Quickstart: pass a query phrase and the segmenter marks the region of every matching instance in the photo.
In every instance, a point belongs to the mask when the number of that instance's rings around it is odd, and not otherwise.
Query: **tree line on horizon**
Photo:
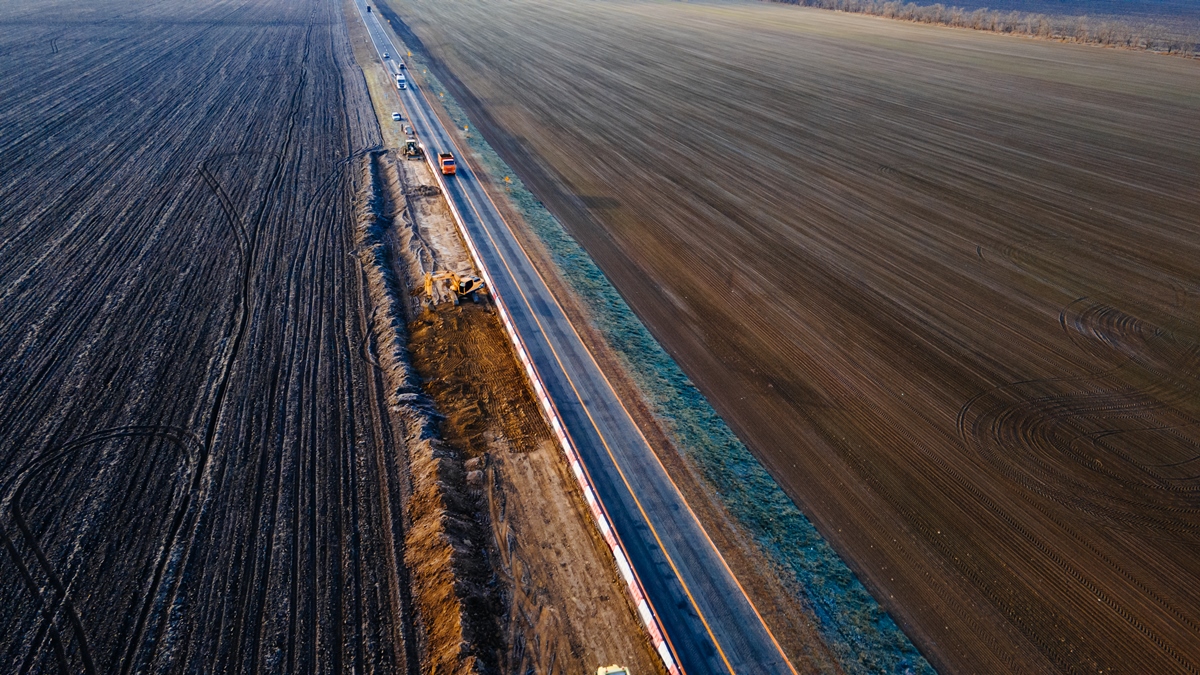
[[[1002,33],[1032,36],[1056,40],[1109,46],[1179,55],[1193,58],[1200,54],[1200,35],[1184,35],[1162,26],[1109,19],[1095,19],[1084,16],[1063,16],[1016,11],[1006,12],[984,8],[972,10],[940,4],[921,5],[911,2],[868,0],[774,0],[781,3],[879,16],[893,19]]]

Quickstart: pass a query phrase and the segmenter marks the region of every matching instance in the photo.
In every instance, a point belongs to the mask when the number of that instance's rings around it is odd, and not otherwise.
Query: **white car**
[[[401,121],[402,118],[401,113],[397,112],[393,112],[392,115],[392,120],[395,121]]]
[[[389,58],[389,56],[388,52],[384,52],[383,54],[383,58],[385,59]]]

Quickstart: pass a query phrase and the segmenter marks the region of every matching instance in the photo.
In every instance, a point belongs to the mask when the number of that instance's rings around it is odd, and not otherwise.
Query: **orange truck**
[[[454,157],[452,153],[438,153],[438,159],[441,172],[445,175],[452,175],[456,173],[456,166]]]

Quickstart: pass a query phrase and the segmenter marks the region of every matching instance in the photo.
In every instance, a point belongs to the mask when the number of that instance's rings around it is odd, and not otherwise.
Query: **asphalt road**
[[[428,153],[453,152],[458,162],[457,175],[447,177],[448,195],[464,220],[491,277],[592,481],[672,646],[677,663],[688,673],[794,673],[781,650],[575,331],[449,135],[421,91],[411,80],[402,94],[412,125]],[[365,14],[365,3],[357,2],[378,52],[389,52],[388,70],[398,73],[400,51],[386,34],[375,13]]]

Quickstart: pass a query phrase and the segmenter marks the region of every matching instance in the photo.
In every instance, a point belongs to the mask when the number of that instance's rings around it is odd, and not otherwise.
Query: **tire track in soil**
[[[282,149],[273,169],[266,191],[267,199],[273,199],[278,189],[285,161],[288,157],[299,112],[299,105],[308,75],[307,65],[311,38],[311,24],[306,34],[301,64],[300,82],[296,85],[289,104],[288,124],[281,145]],[[248,266],[243,289],[246,304],[251,298],[250,291],[253,281],[250,272],[257,260],[258,231],[266,214],[270,211],[270,202],[264,201],[249,232],[251,244],[247,259]],[[222,388],[218,389],[218,399],[214,404],[214,408],[206,438],[209,443],[216,432],[216,426],[223,400],[229,370],[223,376]],[[246,633],[240,620],[245,610],[240,610],[233,628],[235,639],[233,663],[237,664],[242,661],[243,637]],[[231,365],[239,354],[246,324],[239,320],[239,331],[229,363]],[[252,664],[256,663],[259,640],[254,640],[248,661]],[[262,495],[264,475],[260,470],[256,498]],[[260,586],[259,607],[265,603],[266,584]],[[249,574],[251,579],[255,578],[257,557],[252,559]],[[256,502],[252,508],[256,518],[261,518],[261,502]],[[277,372],[272,378],[270,391],[274,394],[277,390]],[[244,593],[237,604],[244,608],[249,603]],[[268,546],[267,568],[270,563],[270,547]],[[278,485],[280,475],[276,474],[274,483]],[[250,625],[258,625],[260,616]],[[277,498],[279,492],[277,488],[273,493]],[[247,584],[245,592],[250,592]]]
[[[11,484],[5,488],[3,502],[9,504],[11,515],[27,544],[33,552],[43,573],[50,581],[56,596],[46,614],[46,624],[58,633],[54,618],[60,608],[67,614],[69,625],[76,638],[85,673],[95,673],[95,666],[87,644],[87,634],[66,588],[38,543],[38,538],[30,527],[20,505],[30,481],[56,460],[70,453],[92,444],[116,438],[144,435],[161,437],[182,448],[189,459],[189,473],[194,473],[199,456],[199,439],[186,430],[167,427],[138,427],[134,426],[106,430],[85,436],[62,447],[53,449],[17,474],[15,486]],[[172,518],[172,525],[150,589],[156,587],[166,563],[166,559],[187,510],[189,493]],[[152,594],[143,599],[142,620],[149,611]],[[44,596],[40,587],[33,586],[29,589],[44,602]],[[70,670],[64,656],[59,662],[63,669]],[[26,672],[33,662],[27,660],[21,671]],[[35,641],[31,654],[40,646],[40,638]],[[55,651],[61,653],[61,647]]]
[[[1070,302],[1058,314],[1058,323],[1068,341],[1091,362],[1105,364],[1096,370],[1075,376],[1026,380],[998,386],[976,395],[961,407],[956,424],[960,439],[1027,492],[1020,499],[1049,520],[1188,631],[1200,633],[1198,621],[1045,507],[1035,496],[1066,506],[1104,525],[1142,533],[1147,528],[1194,539],[1200,531],[1200,474],[1174,479],[1158,474],[1155,469],[1193,464],[1200,467],[1200,445],[1194,435],[1200,419],[1185,411],[1198,395],[1195,374],[1200,366],[1200,346],[1189,337],[1197,332],[1187,319],[1189,290],[1171,278],[1159,279],[1173,320],[1161,327],[1086,295]],[[977,499],[1171,659],[1184,672],[1200,672],[1194,662],[1084,572],[977,491],[972,491]],[[1145,431],[1192,432],[1184,442],[1191,447],[1191,456],[1175,463],[1144,464],[1108,439]],[[1044,237],[1005,247],[1002,257],[1032,274],[1045,273],[1049,251],[1057,257],[1076,249],[1096,250],[1097,244],[1068,237]],[[1121,251],[1103,251],[1136,266],[1138,262]],[[1110,469],[1097,454],[1115,461]],[[1031,640],[1045,640],[1028,628]]]
[[[204,441],[200,441],[185,430],[172,428],[140,427],[119,427],[94,433],[50,451],[47,458],[40,460],[25,471],[18,473],[21,477],[12,496],[3,500],[12,504],[11,513],[44,573],[54,588],[55,600],[47,614],[46,623],[54,627],[54,617],[60,607],[67,613],[71,629],[75,633],[85,673],[97,671],[87,644],[87,634],[65,588],[29,527],[19,506],[30,479],[53,460],[89,444],[117,437],[141,434],[175,435],[165,437],[182,447],[188,447],[182,439],[190,439],[198,445],[198,451],[192,459],[190,472],[195,478],[185,501],[172,519],[172,526],[150,586],[150,593],[144,598],[133,638],[125,641],[127,645],[120,673],[126,675],[133,666],[133,659],[170,552],[183,521],[191,496],[199,487],[199,480],[211,449],[212,439],[227,390],[228,379],[244,338],[252,281],[251,270],[255,257],[254,241],[219,183],[202,161],[197,168],[199,174],[217,196],[237,239],[239,254],[243,260],[241,293],[237,301],[239,309],[234,331],[235,338],[231,353],[226,360]],[[41,589],[34,587],[30,589],[41,598]],[[39,647],[40,639],[35,641],[31,654]],[[64,657],[60,664],[65,669],[69,669]],[[3,494],[8,495],[11,489],[5,489]],[[23,664],[22,673],[28,669]]]
[[[1190,455],[1173,462],[1145,463],[1112,443],[1122,435],[1143,432],[1186,432],[1200,423],[1187,407],[1200,393],[1194,373],[1200,368],[1200,345],[1191,339],[1198,331],[1188,320],[1188,289],[1164,278],[1161,289],[1174,318],[1161,327],[1125,312],[1102,300],[1080,297],[1059,311],[1058,322],[1067,340],[1091,362],[1106,365],[1078,376],[1013,382],[978,394],[961,407],[956,424],[960,438],[973,445],[1005,474],[1033,492],[1112,524],[1153,528],[1183,534],[1200,532],[1200,485],[1195,483],[1200,466],[1200,439],[1181,437],[1182,444],[1192,447]],[[1012,246],[1004,253],[1018,268],[1045,269],[1044,253],[1027,253],[1028,246]],[[1161,471],[1191,463],[1198,467],[1192,476],[1170,477]],[[1039,247],[1065,245],[1083,248],[1084,242],[1072,240],[1040,240]],[[1117,460],[1107,467],[1098,454]],[[1024,454],[1014,458],[1014,448]]]
[[[214,669],[261,670],[277,662],[295,672],[415,670],[415,636],[393,552],[389,571],[370,552],[389,546],[401,523],[380,504],[378,485],[399,486],[393,441],[374,373],[360,360],[364,296],[345,260],[351,223],[343,164],[379,140],[369,108],[347,116],[340,103],[361,107],[367,97],[354,77],[340,13],[324,3],[205,2],[183,9],[158,3],[113,13],[120,3],[97,0],[71,8],[97,19],[71,28],[72,49],[58,50],[63,67],[0,104],[0,237],[0,307],[18,328],[0,334],[0,446],[13,449],[0,458],[0,481],[13,516],[29,527],[14,538],[1,520],[6,569],[0,597],[21,602],[0,624],[0,668],[178,672],[197,662]],[[203,429],[177,510],[163,516],[167,531],[144,564],[94,556],[95,565],[128,564],[146,571],[137,596],[121,595],[131,610],[96,624],[101,587],[73,556],[92,552],[66,529],[53,535],[56,552],[42,550],[30,512],[55,527],[78,525],[45,517],[54,499],[94,499],[81,482],[90,461],[122,451],[114,445],[95,457],[78,439],[101,438],[142,418],[146,428]],[[147,490],[182,489],[145,482],[149,466],[144,452],[128,459],[136,490],[108,497],[117,511],[141,508]],[[105,660],[74,669],[79,659],[96,657],[89,630],[98,630]],[[0,77],[0,91],[11,91],[13,78],[40,72],[23,68]],[[82,448],[74,465],[56,460],[63,447]],[[106,22],[111,38],[95,42],[86,32]],[[390,598],[368,593],[378,579],[394,590]],[[18,468],[48,457],[32,474]],[[262,152],[282,139],[283,154]],[[275,661],[278,644],[288,651],[287,661]],[[51,485],[73,489],[51,499]]]
[[[61,457],[69,451],[97,442],[117,437],[144,434],[156,434],[158,427],[119,427],[90,434],[58,448],[53,448],[45,453],[50,458],[37,461],[30,470],[20,472],[24,477],[17,485],[15,495],[5,499],[11,502],[11,514],[55,592],[55,604],[46,618],[51,624],[59,606],[67,613],[72,631],[75,635],[85,672],[94,672],[95,668],[88,648],[87,635],[67,591],[39,545],[36,537],[27,524],[20,505],[29,482],[34,476],[49,465],[51,460]],[[170,542],[178,531],[178,526],[182,518],[183,510],[176,514],[164,556],[170,547]],[[20,566],[24,567],[24,562],[19,560],[20,555],[10,545],[9,550]],[[41,588],[31,586],[31,591],[44,603]],[[31,657],[22,665],[23,669],[32,668]],[[172,433],[188,433],[169,427],[163,427]],[[148,609],[150,596],[144,599],[143,606]],[[161,573],[165,558],[161,561],[156,573]],[[35,647],[40,644],[42,638],[38,637],[34,642]],[[179,439],[168,436],[169,440],[180,443]],[[6,489],[4,494],[9,494],[10,490]]]

